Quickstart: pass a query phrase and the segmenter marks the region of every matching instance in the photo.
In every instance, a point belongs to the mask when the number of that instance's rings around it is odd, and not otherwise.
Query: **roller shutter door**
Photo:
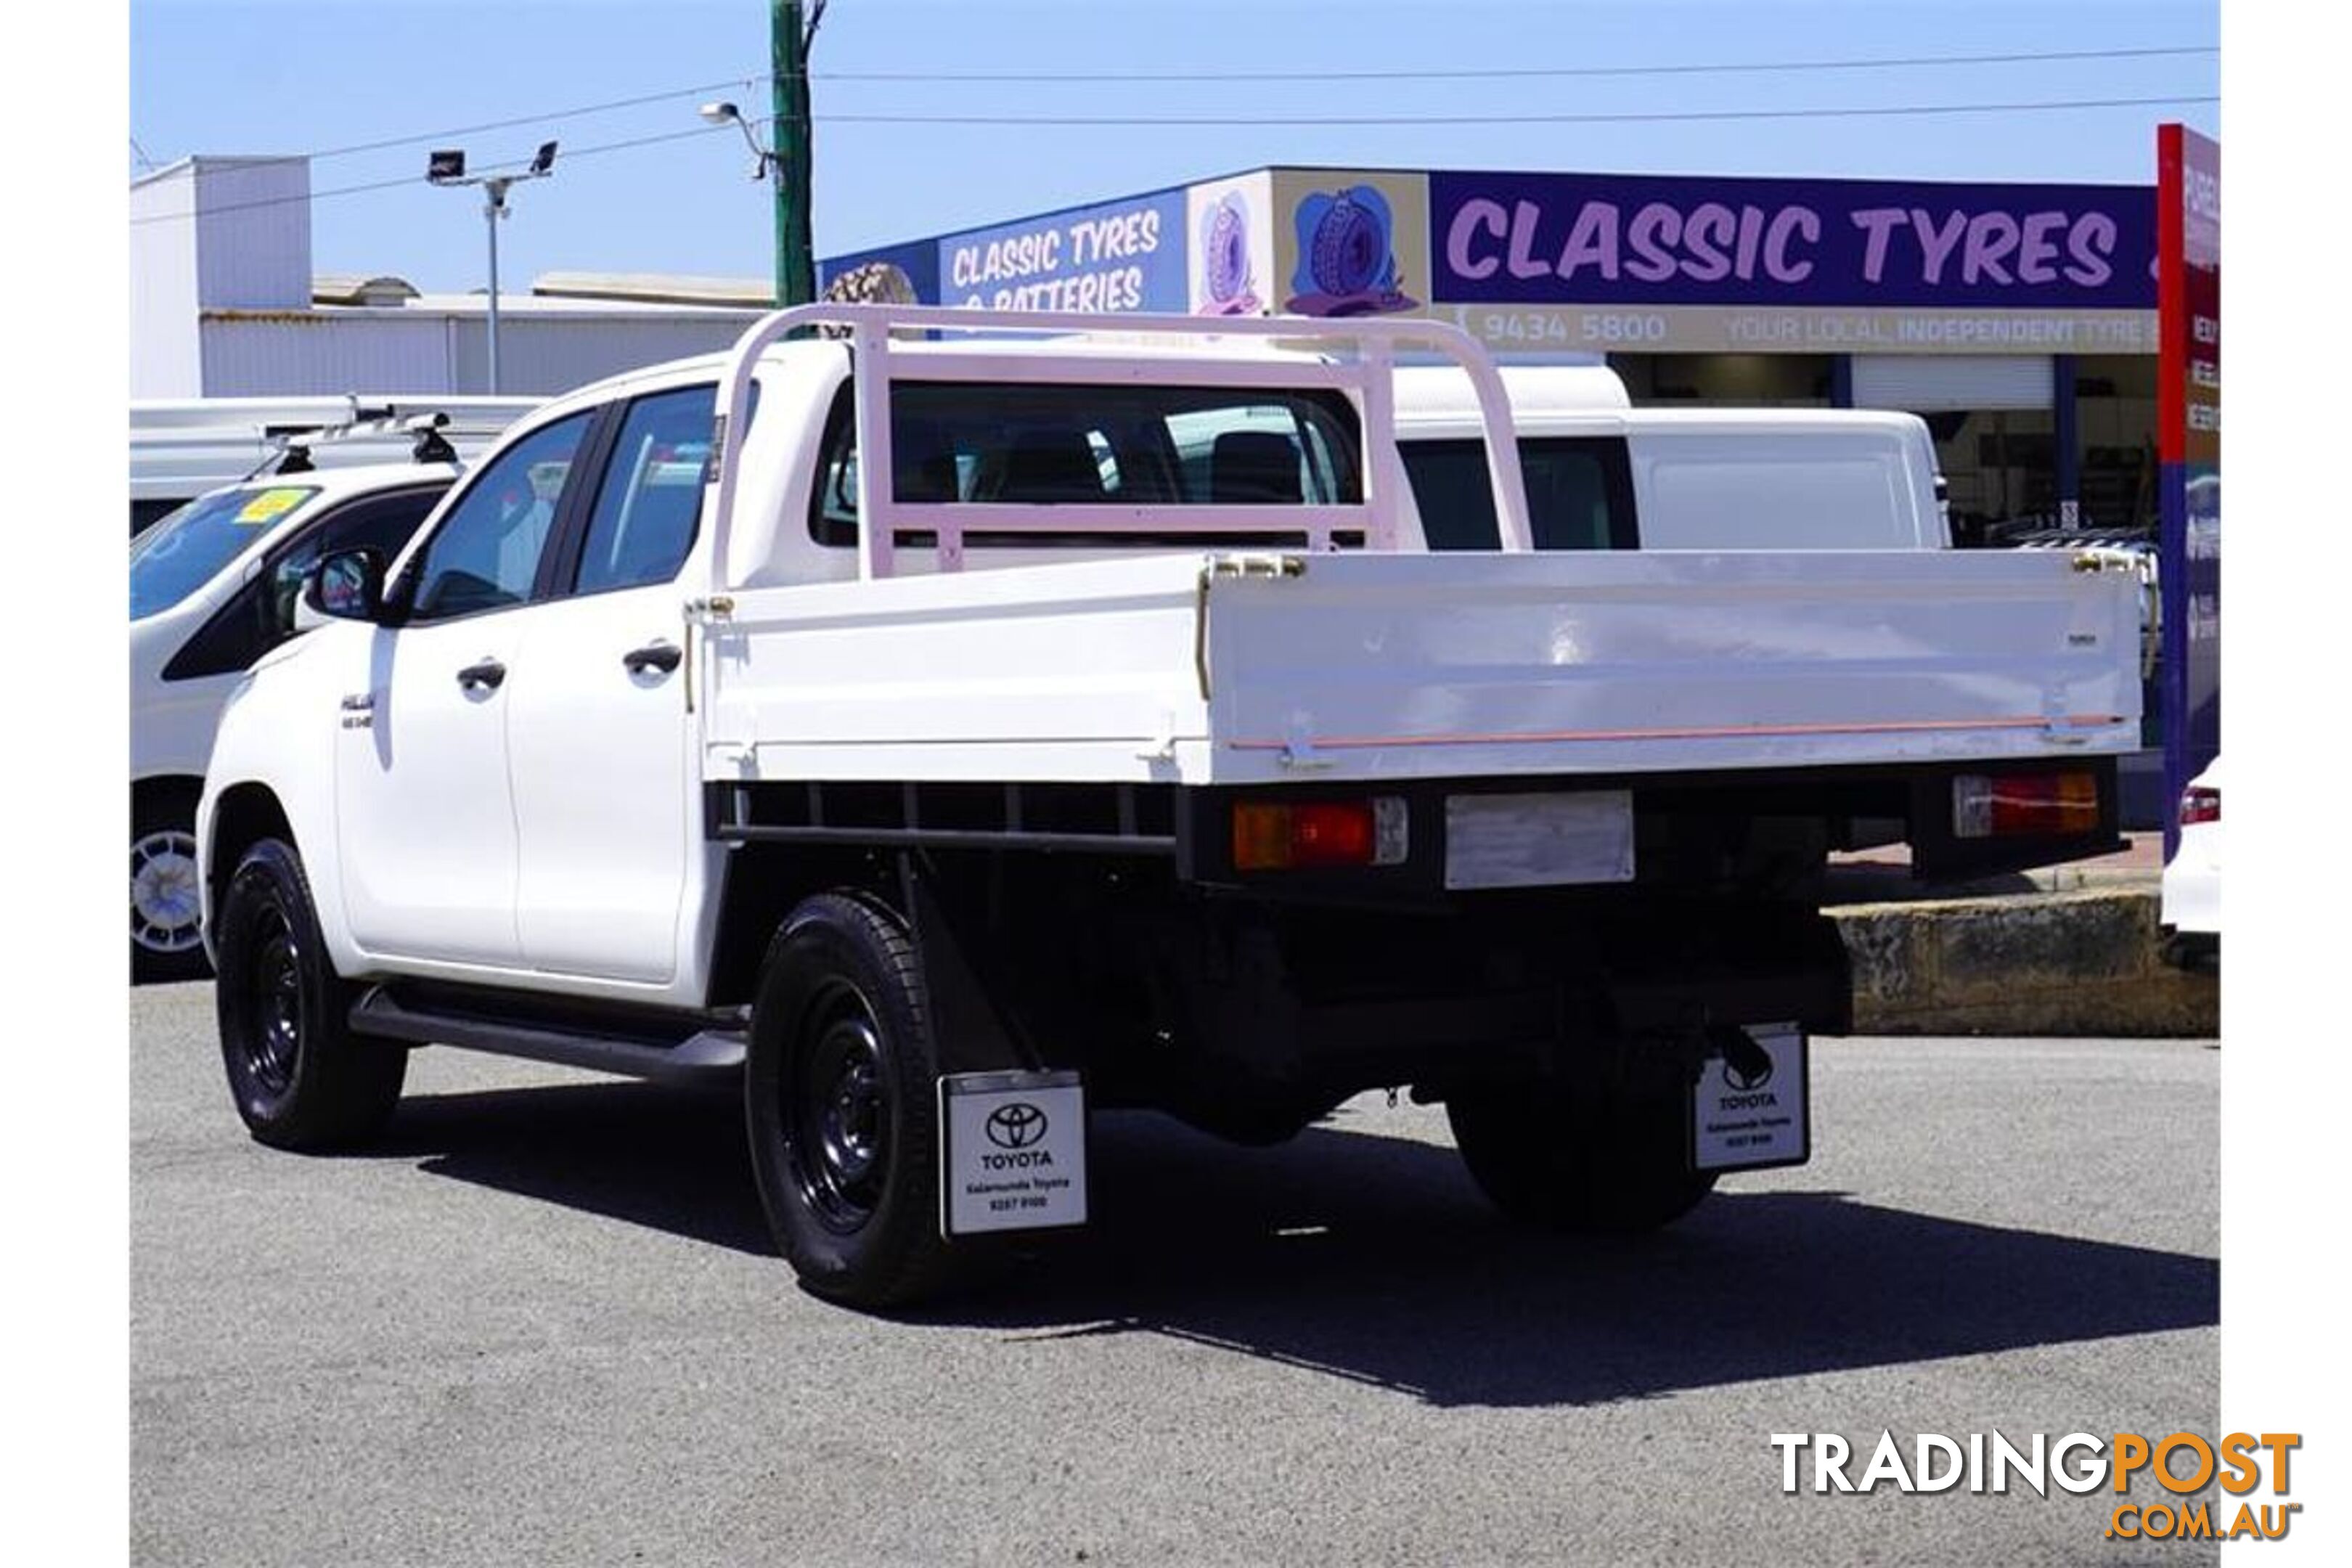
[[[2054,362],[2047,355],[1856,355],[1853,361],[1853,403],[1858,407],[1927,413],[1953,410],[2049,409],[2053,404]]]

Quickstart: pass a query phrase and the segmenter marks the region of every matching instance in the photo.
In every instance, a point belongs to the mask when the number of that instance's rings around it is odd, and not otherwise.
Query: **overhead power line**
[[[552,121],[580,117],[684,99],[736,88],[748,90],[769,79],[764,73],[646,94],[494,121],[332,147],[298,154],[317,161],[441,141],[493,131],[543,124]]]
[[[312,191],[304,195],[263,198],[241,203],[225,203],[204,207],[203,216],[257,209],[424,184],[424,175],[412,175]],[[731,124],[703,125],[685,130],[565,151],[561,155],[565,162],[723,132],[731,129]],[[154,214],[131,220],[133,226],[169,221],[181,221],[198,216],[194,212]],[[484,166],[476,173],[495,174],[509,170],[521,171],[529,161],[520,159]]]
[[[2148,58],[2218,55],[2219,46],[2180,46],[1989,54],[1692,64],[1454,68],[1311,69],[1249,71],[1012,72],[832,71],[814,73],[814,79],[838,81],[951,83],[1190,83],[1221,81],[1266,82],[1609,78],[1853,70]]]
[[[1128,72],[1120,73],[826,71],[813,74],[814,80],[940,83],[1181,83],[1219,80],[1252,82],[1591,79],[1956,67],[2218,55],[2217,46],[2167,46],[2106,49],[1693,64],[1455,68]],[[483,121],[322,148],[289,155],[326,160],[621,110],[740,88],[748,93],[771,79],[766,72]],[[960,119],[908,122],[1003,123],[1011,121]],[[1126,123],[1088,118],[1058,123]],[[822,5],[810,17],[809,31],[822,19]],[[1306,121],[1264,120],[1249,123],[1309,123]],[[880,117],[832,116],[874,122]]]
[[[817,116],[822,123],[916,124],[1012,127],[1381,127],[1722,121],[2028,112],[2216,103],[2218,94],[2003,102],[1706,110],[1434,115],[1287,115],[1256,116],[1058,115],[1007,116],[946,114],[834,113]]]

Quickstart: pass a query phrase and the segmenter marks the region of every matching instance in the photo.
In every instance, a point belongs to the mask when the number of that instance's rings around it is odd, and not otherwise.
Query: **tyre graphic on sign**
[[[1286,310],[1305,315],[1341,317],[1414,310],[1420,302],[1405,294],[1393,247],[1394,221],[1389,203],[1381,191],[1369,184],[1354,184],[1331,192],[1313,191],[1302,197],[1293,211],[1298,258]]]
[[[1208,213],[1202,239],[1202,276],[1206,300],[1196,309],[1195,314],[1235,315],[1258,313],[1263,307],[1255,289],[1249,241],[1248,210],[1239,192],[1227,192]]]

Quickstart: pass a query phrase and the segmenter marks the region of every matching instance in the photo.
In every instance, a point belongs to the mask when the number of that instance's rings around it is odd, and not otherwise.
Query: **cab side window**
[[[583,595],[671,581],[683,564],[696,539],[713,432],[716,386],[705,384],[643,397],[631,404],[614,442],[582,545],[572,592]]]
[[[432,536],[412,572],[411,621],[423,624],[527,603],[568,481],[596,413],[591,409],[534,431],[482,469]]]

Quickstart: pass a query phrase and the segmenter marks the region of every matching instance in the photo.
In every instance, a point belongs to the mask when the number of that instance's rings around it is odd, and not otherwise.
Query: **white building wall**
[[[195,248],[198,303],[200,309],[303,309],[310,304],[311,287],[309,165],[306,158],[201,158],[194,159],[197,209]]]
[[[194,212],[195,186],[194,164],[184,161],[133,184],[129,194],[130,387],[132,397],[198,396],[203,389],[199,344]]]

